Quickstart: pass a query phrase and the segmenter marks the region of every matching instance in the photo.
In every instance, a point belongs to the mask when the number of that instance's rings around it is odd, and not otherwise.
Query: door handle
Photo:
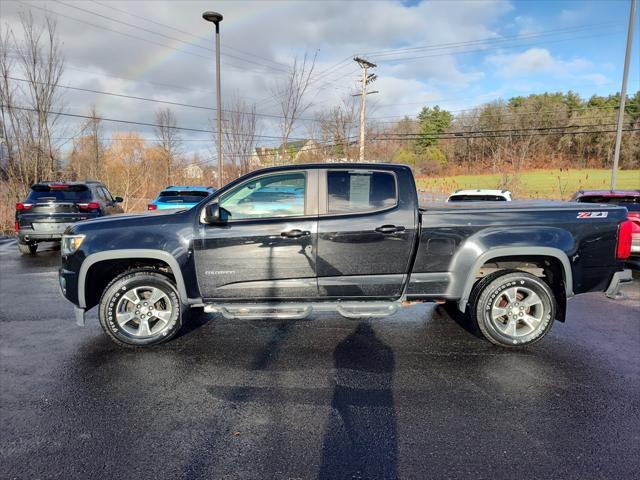
[[[405,231],[405,227],[401,226],[389,225],[383,225],[383,226],[376,228],[375,231],[380,233],[387,234]]]
[[[297,238],[310,235],[310,231],[303,231],[299,229],[292,229],[294,230],[286,231],[281,233],[281,236],[289,238]]]

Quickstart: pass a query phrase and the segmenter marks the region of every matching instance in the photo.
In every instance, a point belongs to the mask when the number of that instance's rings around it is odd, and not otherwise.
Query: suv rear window
[[[448,202],[459,202],[480,201],[506,201],[505,197],[497,195],[454,195],[448,198]]]
[[[577,199],[578,202],[589,203],[603,203],[622,204],[620,205],[629,204],[640,204],[640,196],[609,196],[596,195],[592,196],[582,196]]]
[[[50,202],[70,202],[74,203],[91,201],[91,190],[85,185],[33,185],[29,194],[25,202],[37,203]]]
[[[163,202],[190,203],[197,203],[211,194],[207,191],[190,191],[168,190],[166,191],[162,191],[159,195],[157,201]]]
[[[328,186],[328,214],[361,213],[379,210],[395,206],[397,202],[397,193],[394,173],[383,172],[351,171],[335,171],[329,170],[327,174]]]

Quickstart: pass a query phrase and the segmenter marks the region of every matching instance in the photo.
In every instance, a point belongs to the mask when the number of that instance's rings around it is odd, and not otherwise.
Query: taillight
[[[157,210],[157,205],[153,204],[148,204],[147,209],[150,210]]]
[[[632,239],[633,221],[627,220],[620,224],[618,233],[617,248],[617,258],[620,260],[624,260],[628,259],[631,253]]]
[[[100,204],[97,202],[91,202],[87,203],[81,203],[77,204],[80,210],[86,211],[95,210],[96,210],[100,208]]]
[[[18,233],[20,229],[19,223],[17,220],[15,223],[15,232]]]
[[[19,211],[30,210],[33,206],[33,204],[25,203],[17,203],[16,206],[16,210]]]

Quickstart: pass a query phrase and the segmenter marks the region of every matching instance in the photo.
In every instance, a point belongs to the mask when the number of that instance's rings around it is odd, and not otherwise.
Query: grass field
[[[450,193],[458,189],[483,188],[503,188],[510,189],[516,198],[535,198],[568,199],[576,191],[582,189],[609,189],[611,170],[589,169],[580,170],[576,169],[568,170],[551,169],[549,170],[534,170],[523,172],[516,176],[508,174],[466,175],[443,177],[422,177],[417,179],[418,189],[424,191]],[[617,189],[640,189],[640,170],[625,170],[618,172]]]

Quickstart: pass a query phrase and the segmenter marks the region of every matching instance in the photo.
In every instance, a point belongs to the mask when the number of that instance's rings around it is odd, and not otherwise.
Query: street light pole
[[[223,186],[223,178],[224,164],[222,142],[222,118],[221,95],[220,66],[220,41],[219,24],[223,19],[223,15],[219,13],[210,11],[206,11],[201,15],[205,20],[215,24],[216,50],[216,77],[217,117],[217,142],[218,164],[218,186],[219,188]]]
[[[611,190],[616,190],[617,174],[621,144],[626,96],[628,75],[631,53],[636,10],[636,0],[631,0],[630,15],[628,30],[626,50],[622,86],[620,94],[620,102],[618,114],[615,146],[611,180]]]

